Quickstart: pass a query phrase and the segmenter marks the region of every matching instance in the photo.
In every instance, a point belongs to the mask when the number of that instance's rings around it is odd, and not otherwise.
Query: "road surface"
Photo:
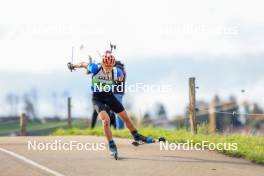
[[[62,176],[149,176],[224,176],[264,176],[264,167],[250,162],[243,159],[229,157],[212,151],[185,151],[181,150],[171,151],[160,151],[160,144],[153,144],[143,145],[139,147],[135,147],[131,145],[132,140],[126,139],[115,139],[119,149],[120,160],[116,161],[110,157],[107,150],[97,151],[74,150],[70,151],[59,150],[55,151],[49,150],[37,150],[39,151],[28,150],[28,141],[35,142],[48,143],[60,140],[64,143],[68,143],[71,141],[77,141],[83,143],[98,143],[105,142],[104,137],[82,136],[75,136],[53,137],[48,136],[46,137],[0,137],[0,176],[45,176],[51,175]]]

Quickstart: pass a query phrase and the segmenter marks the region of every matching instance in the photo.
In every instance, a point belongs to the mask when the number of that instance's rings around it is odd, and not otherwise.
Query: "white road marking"
[[[33,161],[18,154],[8,150],[1,148],[0,147],[0,151],[1,151],[14,157],[34,166],[51,174],[55,176],[64,176],[64,175],[48,168],[37,163]]]

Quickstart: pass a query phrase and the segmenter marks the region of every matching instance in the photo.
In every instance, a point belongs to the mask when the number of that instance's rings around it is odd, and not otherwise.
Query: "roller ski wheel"
[[[158,140],[158,142],[166,142],[166,141],[165,137],[159,137]]]

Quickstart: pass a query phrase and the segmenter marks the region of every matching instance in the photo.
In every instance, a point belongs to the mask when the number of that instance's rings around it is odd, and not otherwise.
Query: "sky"
[[[101,53],[108,49],[110,41],[117,45],[115,55],[128,65],[132,73],[130,80],[135,81],[149,80],[156,83],[177,81],[178,85],[175,96],[171,96],[172,92],[165,94],[136,94],[133,101],[140,100],[140,107],[146,110],[151,107],[153,102],[161,99],[166,105],[170,115],[182,113],[188,100],[187,98],[186,85],[189,76],[199,76],[207,88],[201,97],[210,97],[216,93],[228,96],[243,87],[245,82],[251,82],[244,85],[251,90],[248,98],[264,104],[263,96],[259,96],[263,85],[262,80],[264,73],[259,69],[252,68],[247,70],[248,74],[243,70],[254,60],[253,66],[263,65],[264,18],[263,5],[262,1],[254,0],[250,1],[228,0],[215,1],[205,0],[198,1],[194,0],[179,1],[167,0],[137,0],[133,1],[123,0],[105,0],[91,1],[71,0],[67,1],[51,0],[42,1],[30,0],[10,0],[0,3],[0,52],[1,90],[3,95],[15,86],[21,92],[26,91],[29,85],[21,86],[12,81],[8,80],[8,73],[19,79],[22,73],[34,75],[66,74],[65,62],[71,61],[72,47],[74,47],[74,62],[87,61],[88,54],[98,61],[98,52]],[[225,86],[225,90],[217,91],[216,86],[210,85],[212,80],[210,76],[212,70],[208,70],[207,66],[211,67],[215,64],[223,63],[229,66],[221,66],[219,72],[227,72],[234,75],[229,82],[234,84]],[[152,73],[137,75],[135,67],[141,63],[147,66],[156,65],[157,68],[153,68],[153,72],[166,74],[165,78],[156,79],[150,78]],[[219,75],[218,82],[225,82],[227,78],[225,75]],[[158,66],[165,61],[172,64],[163,65],[161,72]],[[194,71],[187,68],[192,63],[196,65]],[[186,68],[189,72],[184,73],[175,69]],[[85,46],[81,51],[80,45]],[[241,80],[241,75],[246,78]],[[31,87],[37,87],[34,83]],[[180,108],[174,108],[174,102],[176,106]]]

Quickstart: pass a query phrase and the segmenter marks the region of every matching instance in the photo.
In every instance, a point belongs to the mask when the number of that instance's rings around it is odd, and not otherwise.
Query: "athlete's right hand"
[[[67,67],[68,65],[68,69],[72,72],[72,70],[76,70],[75,69],[74,65],[70,62],[68,62]]]

